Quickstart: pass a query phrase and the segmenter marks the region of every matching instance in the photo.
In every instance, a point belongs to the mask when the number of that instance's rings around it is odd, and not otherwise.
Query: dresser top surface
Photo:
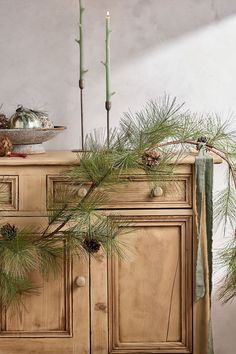
[[[26,158],[18,157],[0,157],[0,166],[32,166],[37,165],[35,166],[49,165],[66,166],[70,165],[79,164],[79,153],[74,152],[70,151],[48,151],[43,154],[27,155]],[[178,161],[178,164],[195,164],[195,158],[198,152],[192,152],[183,155]],[[218,164],[222,162],[221,158],[215,155],[214,156],[214,163]],[[172,163],[176,163],[176,159],[174,156]]]
[[[15,166],[46,165],[69,165],[78,164],[79,162],[78,154],[74,152],[70,151],[46,151],[48,152],[42,154],[28,155],[24,158],[20,157],[0,157],[0,166]]]

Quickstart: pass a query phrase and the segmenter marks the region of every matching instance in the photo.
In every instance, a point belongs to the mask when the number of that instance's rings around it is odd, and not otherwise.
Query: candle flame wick
[[[109,17],[110,16],[110,12],[108,10],[107,12],[107,16]]]

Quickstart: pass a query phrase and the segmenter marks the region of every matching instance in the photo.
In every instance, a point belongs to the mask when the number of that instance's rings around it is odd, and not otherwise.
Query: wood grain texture
[[[0,210],[9,211],[17,211],[19,207],[19,179],[17,175],[12,175],[6,176],[8,175],[4,175],[0,176],[0,195],[1,193],[0,202]]]
[[[88,260],[74,257],[73,262],[69,254],[65,252],[62,264],[62,269],[61,273],[57,278],[51,277],[46,281],[41,278],[37,273],[33,273],[31,277],[40,287],[40,294],[37,296],[32,296],[22,299],[26,305],[20,311],[16,313],[9,310],[1,313],[0,342],[0,354],[9,354],[20,353],[24,354],[39,353],[57,354],[60,353],[65,354],[69,353],[74,354],[87,354],[89,349],[89,325],[90,321],[89,316],[89,273]],[[10,222],[19,227],[30,225],[41,226],[46,222],[46,218],[8,217],[5,222]],[[82,288],[78,288],[75,283],[76,276],[84,276],[86,285]]]
[[[192,275],[191,228],[191,218],[178,216],[166,217],[156,215],[143,211],[143,215],[128,215],[122,214],[122,218],[130,222],[131,232],[127,235],[122,237],[122,241],[127,244],[130,251],[126,261],[113,257],[108,266],[109,318],[109,353],[123,353],[131,351],[135,353],[164,353],[190,353],[192,346],[192,312],[188,310],[192,307],[192,282],[189,274]]]
[[[146,177],[140,174],[122,177],[125,183],[114,186],[106,191],[108,202],[100,208],[111,209],[146,208],[150,209],[171,208],[192,208],[192,181],[191,174],[174,174],[169,181],[160,181],[156,184],[163,190],[163,195],[159,196],[153,196],[151,191],[154,186],[152,182],[148,181]],[[56,204],[60,204],[60,196],[62,195],[66,196],[70,195],[70,181],[66,178],[60,177],[57,175],[47,175],[47,195],[49,199],[46,204],[49,206],[51,201]],[[77,193],[74,193],[73,201],[77,201],[82,198],[81,191],[89,190],[90,184],[81,182],[77,187],[73,185],[73,192],[77,189]]]
[[[107,285],[107,258],[100,252],[91,258],[91,269],[90,267],[91,275],[91,335],[91,353],[96,354],[108,354],[108,308]]]
[[[72,274],[71,263],[69,255],[65,254],[62,261],[61,268],[61,272],[56,279],[52,276],[46,281],[38,274],[32,274],[32,281],[40,287],[40,296],[32,296],[22,299],[26,305],[26,307],[21,307],[20,311],[16,314],[11,311],[7,311],[2,318],[2,329],[0,335],[2,336],[19,337],[41,337],[42,335],[45,337],[58,337],[62,336],[66,337],[72,335],[72,294],[70,290],[70,285],[72,281]]]
[[[63,271],[59,278],[45,282],[36,274],[31,275],[42,285],[42,295],[28,298],[26,302],[27,310],[22,309],[20,316],[11,317],[10,313],[2,314],[0,338],[0,354],[89,354],[174,353],[182,354],[192,352],[193,314],[192,289],[193,278],[192,267],[192,258],[194,233],[191,224],[193,213],[193,166],[195,155],[193,154],[184,158],[179,165],[175,166],[175,174],[169,188],[159,197],[150,198],[150,188],[144,176],[138,171],[133,171],[128,177],[128,182],[115,192],[109,191],[110,199],[108,204],[103,206],[107,210],[107,214],[116,219],[118,223],[128,219],[131,232],[121,238],[127,244],[126,258],[121,260],[114,257],[107,260],[100,252],[89,260],[76,258],[72,261],[65,257]],[[68,182],[61,174],[74,164],[79,162],[75,153],[69,152],[50,152],[44,155],[27,157],[27,159],[0,159],[1,174],[7,183],[7,195],[2,213],[6,217],[5,221],[21,226],[38,224],[43,228],[47,223],[47,216],[48,201],[52,195],[57,203],[60,190],[66,191]],[[77,287],[74,280],[80,276],[85,277],[85,286]],[[76,198],[80,198],[79,190]],[[15,177],[10,181],[6,180]]]
[[[153,196],[152,193],[153,184],[141,175],[134,176],[128,183],[114,187],[107,192],[109,196],[109,202],[105,207],[115,209],[140,208],[155,208],[191,208],[192,204],[191,191],[192,187],[191,184],[191,175],[179,175],[175,174],[168,182],[164,181],[159,181],[156,185],[162,189],[164,195],[158,196]]]
[[[78,164],[79,160],[78,154],[74,153],[70,151],[48,151],[44,154],[41,154],[29,155],[25,158],[21,158],[17,157],[16,158],[2,157],[0,159],[0,166],[51,166],[70,166],[74,164]]]
[[[1,189],[1,182],[6,184],[2,186],[8,191],[8,195],[5,197],[6,201],[2,206],[0,210],[4,211],[4,215],[15,217],[22,217],[26,216],[30,217],[47,215],[47,175],[60,175],[68,169],[68,166],[50,166],[11,166],[7,167],[5,166],[1,167],[0,186]]]
[[[79,164],[80,153],[75,153],[71,151],[48,151],[44,154],[29,155],[25,158],[18,158],[0,157],[0,166],[28,166],[26,165],[34,166],[41,165],[39,166],[45,165],[66,166],[70,166],[74,164]],[[195,151],[184,153],[180,159],[178,154],[178,160],[177,162],[176,157],[174,154],[172,160],[170,160],[170,164],[187,165],[193,165],[195,162],[195,158],[198,152],[194,150]],[[223,161],[216,154],[212,154],[214,159],[214,163],[220,163]]]

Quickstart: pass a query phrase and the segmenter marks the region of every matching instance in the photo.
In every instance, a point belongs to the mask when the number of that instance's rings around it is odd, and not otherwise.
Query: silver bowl
[[[47,141],[53,138],[60,133],[64,131],[67,128],[63,126],[56,126],[53,128],[19,129],[0,129],[0,138],[5,136],[9,138],[13,145],[13,152],[23,153],[28,154],[35,154],[46,153],[42,143]]]

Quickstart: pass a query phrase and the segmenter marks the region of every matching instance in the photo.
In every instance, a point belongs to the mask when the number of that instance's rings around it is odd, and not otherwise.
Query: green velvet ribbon
[[[199,143],[199,152],[195,162],[196,184],[196,203],[197,211],[198,233],[196,274],[195,297],[196,301],[205,296],[205,282],[209,280],[209,295],[211,298],[212,286],[212,248],[213,226],[213,157],[209,155],[206,151],[205,143]],[[203,225],[201,225],[201,222],[203,203],[205,203],[206,221],[207,246],[208,252],[208,257],[209,279],[205,279],[204,273],[203,260],[201,238],[201,232]],[[209,323],[209,332],[208,353],[213,354],[213,343],[212,338],[211,323]]]

